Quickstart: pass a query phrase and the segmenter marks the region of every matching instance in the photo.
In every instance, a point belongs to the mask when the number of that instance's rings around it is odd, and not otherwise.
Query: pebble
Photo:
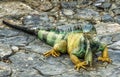
[[[12,52],[9,45],[8,44],[4,44],[0,43],[0,57],[3,58],[5,56],[12,54]]]
[[[16,46],[12,46],[11,48],[14,52],[18,52],[19,50],[20,49]]]
[[[102,21],[105,22],[113,22],[114,21],[113,17],[109,14],[106,14],[102,16]]]
[[[74,13],[74,11],[67,9],[63,9],[63,14],[68,15],[73,15]]]

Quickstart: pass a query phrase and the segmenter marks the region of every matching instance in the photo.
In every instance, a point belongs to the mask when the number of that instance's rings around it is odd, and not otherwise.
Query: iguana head
[[[82,27],[82,30],[84,34],[85,37],[89,39],[94,38],[92,37],[96,36],[97,32],[96,33],[96,29],[91,23],[86,23],[88,24],[84,24]]]

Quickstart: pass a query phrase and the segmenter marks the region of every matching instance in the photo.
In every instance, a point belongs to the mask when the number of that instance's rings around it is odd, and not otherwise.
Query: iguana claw
[[[83,62],[79,62],[81,63],[76,64],[74,68],[77,70],[80,70],[80,68],[86,69],[86,67],[85,67],[87,64],[85,61]]]
[[[60,52],[58,52],[53,49],[49,51],[44,53],[43,55],[46,57],[51,56],[56,57],[60,56]]]
[[[98,57],[98,59],[99,61],[111,63],[113,61],[108,57],[100,57],[102,56]]]

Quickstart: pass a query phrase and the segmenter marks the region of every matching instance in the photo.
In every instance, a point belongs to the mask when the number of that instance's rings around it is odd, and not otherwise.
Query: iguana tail
[[[3,20],[3,24],[4,24],[10,27],[14,28],[18,30],[20,30],[24,32],[32,35],[36,35],[37,37],[38,31],[34,29],[30,29],[27,27],[19,26],[14,24],[8,20],[6,19],[7,20]]]
[[[65,35],[66,34],[56,34],[56,32],[48,31],[44,30],[40,30],[32,29],[28,27],[26,27],[15,25],[11,22],[9,21],[11,20],[3,20],[3,23],[10,27],[20,30],[33,35],[36,35],[39,39],[44,41],[48,44],[52,46],[57,42],[58,42],[63,39],[64,39]]]

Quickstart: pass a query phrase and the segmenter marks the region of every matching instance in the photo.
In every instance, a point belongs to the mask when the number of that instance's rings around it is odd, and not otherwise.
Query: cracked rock
[[[65,72],[66,71],[67,71],[66,67],[62,64],[61,63],[52,65],[47,63],[48,64],[45,64],[41,67],[39,66],[35,68],[39,68],[37,69],[42,71],[40,72],[42,72],[46,75],[50,75],[50,76],[58,74],[61,74]]]
[[[5,56],[12,54],[12,52],[9,45],[0,43],[0,57],[3,58]]]
[[[18,35],[19,32],[16,30],[13,31],[13,30],[8,29],[4,28],[6,29],[1,29],[0,32],[0,38],[3,37],[9,37]]]
[[[0,62],[0,77],[10,77],[12,73],[11,67],[7,64],[2,62]]]
[[[112,37],[110,36],[106,36],[102,38],[101,41],[102,42],[106,44],[112,44],[113,42],[112,41]]]
[[[12,66],[17,69],[27,69],[32,67],[37,64],[40,65],[44,64],[43,63],[42,60],[38,60],[40,59],[40,55],[38,54],[26,52],[17,52],[17,53],[13,55],[10,57],[9,57],[12,62]]]
[[[111,37],[113,37],[112,41],[115,42],[120,40],[120,34],[115,34]]]
[[[32,68],[24,70],[16,70],[18,71],[13,70],[13,72],[12,77],[42,77],[44,76],[40,75],[38,71]]]
[[[120,32],[120,25],[116,23],[102,23],[94,25],[96,28],[97,34],[100,35],[110,35],[115,34]]]
[[[111,49],[120,50],[120,41],[118,41],[109,46]]]
[[[100,20],[101,18],[98,12],[93,10],[94,9],[77,9],[77,15],[76,13],[75,17],[86,20],[92,20],[92,19],[96,20]]]

